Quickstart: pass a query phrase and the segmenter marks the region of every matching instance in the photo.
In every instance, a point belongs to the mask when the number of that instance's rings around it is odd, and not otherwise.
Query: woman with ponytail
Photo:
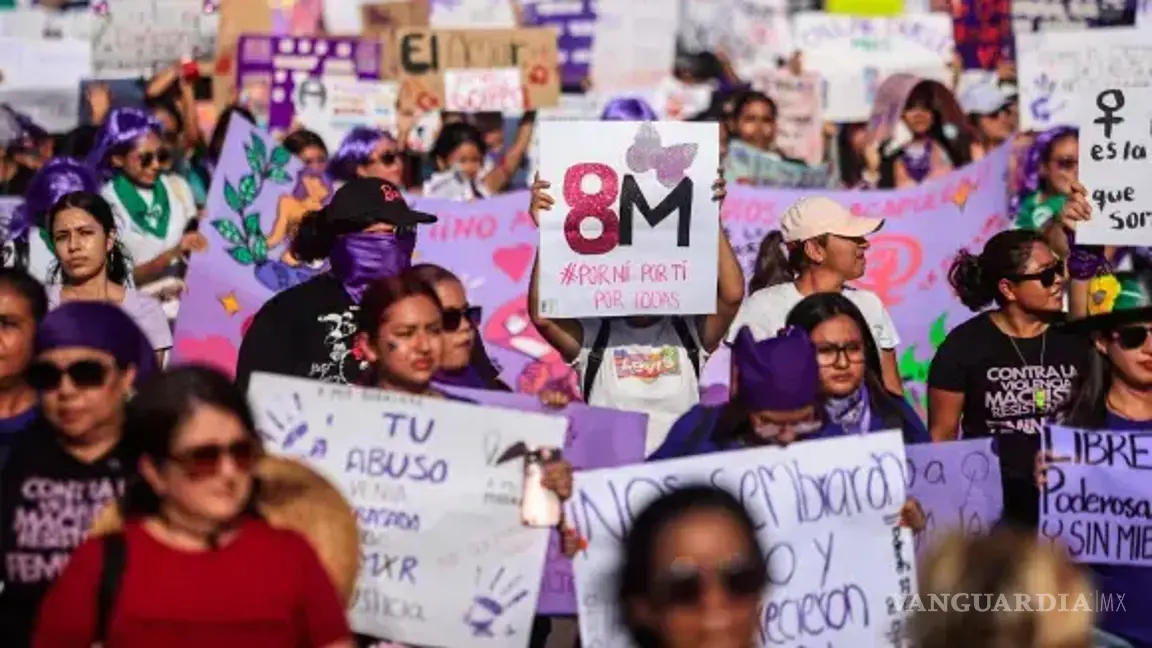
[[[1061,319],[1066,267],[1037,233],[1025,230],[1010,230],[991,237],[978,257],[962,250],[953,263],[948,278],[961,302],[978,315],[952,329],[932,360],[929,376],[929,430],[934,442],[987,437],[996,438],[1004,486],[1005,519],[1023,525],[1036,525],[1038,494],[1032,479],[1034,459],[1044,422],[1068,400],[1074,379],[1085,371],[1092,350],[1086,340],[1051,326]],[[982,311],[993,304],[995,310]]]
[[[160,305],[154,298],[130,288],[130,263],[119,239],[111,207],[99,194],[81,191],[65,194],[47,214],[45,221],[57,260],[52,275],[53,282],[47,286],[47,296],[52,307],[71,301],[102,301],[118,305],[131,316],[146,335],[162,361],[163,355],[172,345],[171,329]]]
[[[410,209],[396,185],[378,178],[354,177],[338,189],[329,205],[304,217],[292,240],[291,254],[302,263],[329,261],[329,271],[277,294],[260,308],[245,333],[239,353],[236,380],[243,391],[252,372],[262,371],[342,384],[359,384],[370,365],[353,348],[357,312],[364,292],[373,281],[398,274],[410,266],[419,224],[435,223],[437,217]]]

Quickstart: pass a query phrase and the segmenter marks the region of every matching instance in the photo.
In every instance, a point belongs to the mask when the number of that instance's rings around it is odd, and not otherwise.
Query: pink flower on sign
[[[695,143],[687,143],[671,145],[666,147],[662,146],[660,135],[651,123],[643,123],[638,130],[633,144],[627,149],[625,157],[628,168],[634,173],[645,173],[652,170],[656,171],[658,181],[665,187],[673,188],[683,179],[694,161],[698,148]]]

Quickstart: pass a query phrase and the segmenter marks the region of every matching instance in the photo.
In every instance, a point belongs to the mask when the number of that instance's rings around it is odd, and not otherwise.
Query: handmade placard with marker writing
[[[1144,88],[1136,89],[1097,85],[1085,91],[1080,113],[1079,179],[1088,191],[1093,210],[1092,218],[1076,227],[1077,244],[1097,245],[1152,246],[1152,188],[1148,184],[1152,169],[1152,89]]]
[[[456,400],[417,397],[371,389],[346,387],[260,372],[252,377],[248,394],[268,450],[302,459],[337,486],[357,512],[361,537],[360,574],[349,616],[355,632],[408,644],[527,648],[551,530],[522,526],[519,502],[523,486],[524,459],[507,460],[519,449],[562,448],[568,421],[564,417],[486,407]]]
[[[1047,484],[1042,490],[1040,504],[1040,531],[1046,537],[1062,542],[1079,563],[1129,565],[1144,567],[1152,566],[1152,500],[1147,487],[1147,476],[1152,468],[1152,432],[1128,430],[1082,430],[1054,426],[1045,434],[1045,444],[1055,459],[1046,470]]]
[[[906,449],[907,459],[906,481],[909,495],[919,500],[926,516],[926,527],[916,534],[917,556],[921,555],[939,539],[950,533],[958,531],[970,535],[986,533],[1000,519],[1003,509],[1003,493],[999,460],[992,448],[992,439],[985,438],[938,443],[909,445]]]
[[[719,150],[717,124],[674,122],[546,122],[539,125],[541,158],[540,177],[552,183],[551,194],[556,202],[550,211],[540,213],[540,311],[548,317],[594,317],[671,314],[686,315],[715,313],[720,205],[712,200],[712,185],[717,177]]]
[[[567,513],[589,545],[574,561],[581,642],[586,646],[631,647],[620,618],[615,587],[622,554],[622,541],[636,516],[653,500],[677,487],[708,483],[725,489],[740,499],[752,517],[769,565],[769,580],[757,626],[757,646],[905,646],[900,598],[917,592],[911,531],[896,526],[898,513],[905,500],[904,447],[899,431],[795,443],[786,449],[770,448],[724,452],[686,459],[653,462],[637,466],[578,472]]]

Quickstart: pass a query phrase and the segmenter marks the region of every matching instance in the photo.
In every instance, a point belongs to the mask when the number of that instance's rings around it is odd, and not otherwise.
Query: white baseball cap
[[[826,234],[850,238],[864,237],[877,231],[884,225],[884,219],[855,216],[838,202],[822,196],[801,198],[786,210],[781,218],[780,229],[785,242],[795,242],[807,240]]]

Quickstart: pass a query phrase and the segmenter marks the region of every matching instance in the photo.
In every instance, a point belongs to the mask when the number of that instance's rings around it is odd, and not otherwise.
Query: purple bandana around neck
[[[364,292],[372,281],[395,275],[410,267],[412,254],[416,243],[416,235],[412,233],[398,235],[390,233],[362,232],[338,237],[330,255],[330,264],[332,272],[341,282],[352,300],[359,304]]]

